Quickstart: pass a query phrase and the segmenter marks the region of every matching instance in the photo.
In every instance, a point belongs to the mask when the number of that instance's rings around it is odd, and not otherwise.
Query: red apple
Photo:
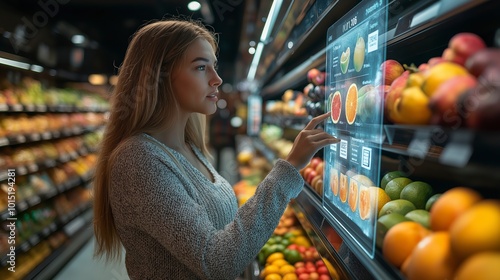
[[[463,32],[455,35],[451,38],[449,42],[449,46],[458,56],[462,56],[466,59],[471,55],[480,50],[486,47],[486,45],[482,38],[473,33]]]
[[[325,75],[325,73],[324,73],[319,70],[315,68],[311,68],[307,73],[307,77],[308,81],[316,85],[320,85],[324,83]]]
[[[297,250],[298,245],[296,244],[291,244],[287,246],[287,249],[296,250]]]
[[[305,252],[306,251],[306,247],[301,245],[298,245],[296,250],[300,252],[298,253],[302,253],[301,254]]]
[[[319,280],[331,280],[331,276],[330,278],[329,274],[320,274]]]
[[[325,264],[323,260],[321,259],[317,260],[315,263],[316,267],[325,266]]]
[[[315,170],[318,174],[322,175],[324,171],[324,162],[322,161],[319,163],[318,163],[315,169]]]
[[[383,72],[382,73],[384,78],[384,84],[387,85],[391,85],[391,83],[405,71],[405,70],[401,64],[397,61],[393,59],[388,59],[381,64],[379,70]]]
[[[462,122],[457,110],[457,101],[462,94],[466,93],[467,90],[474,88],[477,84],[477,79],[471,75],[467,75],[465,76],[460,76],[452,78],[442,83],[437,89],[429,101],[429,107],[431,108],[432,114],[431,123],[435,124],[451,126],[462,126]]]
[[[322,159],[318,157],[313,157],[310,162],[310,166],[314,169],[316,169],[317,165],[321,162],[322,162]]]
[[[311,274],[312,273],[316,273],[316,267],[312,266],[308,267],[306,265],[306,271]]]
[[[305,263],[301,261],[297,262],[294,264],[294,266],[296,269],[301,267],[305,267]]]
[[[309,279],[312,280],[318,280],[319,278],[319,274],[316,272],[311,272],[309,275]]]
[[[299,267],[295,269],[295,273],[298,275],[306,273],[308,273],[306,267],[302,266],[304,267]]]
[[[318,174],[315,170],[311,170],[305,179],[307,183],[308,182],[310,185],[312,182],[312,181]]]
[[[448,48],[445,49],[442,54],[442,58],[447,61],[453,62],[463,66],[465,64],[466,58],[465,56],[458,55],[454,50],[448,47]]]
[[[429,59],[427,63],[429,67],[435,66],[436,64],[446,61],[443,57],[433,57]]]
[[[296,272],[296,273],[298,276],[298,280],[307,280],[311,279],[309,277],[309,273],[302,273],[300,274]]]
[[[475,53],[468,58],[465,64],[466,69],[473,75],[476,77],[478,77],[482,74],[484,70],[490,66],[500,66],[500,48],[486,48],[481,50],[480,50]]]
[[[402,92],[405,88],[410,74],[410,71],[406,70],[402,75],[395,79],[392,83],[388,93],[387,94],[385,98],[385,105],[384,103],[385,110],[389,119],[390,120],[394,122],[394,119],[391,118],[391,111],[393,110],[396,100],[400,97]]]
[[[308,267],[314,267],[315,269],[315,265],[314,262],[310,261],[306,261],[305,264],[306,269]]]
[[[321,266],[317,267],[317,270],[318,274],[323,275],[329,275],[329,272],[326,266]]]

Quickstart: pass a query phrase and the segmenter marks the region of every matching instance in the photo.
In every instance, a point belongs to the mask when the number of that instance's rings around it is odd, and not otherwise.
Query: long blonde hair
[[[106,260],[120,259],[121,255],[121,244],[116,229],[109,198],[110,170],[114,163],[114,150],[132,136],[142,132],[152,131],[169,125],[175,121],[177,105],[173,92],[170,75],[181,60],[188,46],[197,39],[201,38],[206,39],[217,51],[217,42],[216,35],[207,29],[198,21],[174,19],[158,21],[145,25],[135,33],[128,47],[123,63],[120,68],[118,81],[110,99],[110,114],[107,126],[99,150],[93,185],[94,232],[96,240],[95,257],[101,257],[106,255]],[[205,115],[193,113],[187,123],[185,130],[185,139],[199,148],[205,155],[209,155],[206,142],[206,120]]]

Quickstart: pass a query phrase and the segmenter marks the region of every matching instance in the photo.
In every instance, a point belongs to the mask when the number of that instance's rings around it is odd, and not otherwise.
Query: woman
[[[314,127],[327,118],[327,114],[314,118],[298,136],[292,150],[286,160],[280,159],[259,186],[254,197],[238,209],[235,195],[230,184],[220,176],[207,159],[208,154],[205,137],[205,116],[216,112],[217,88],[223,82],[216,72],[217,64],[216,54],[217,44],[215,36],[200,24],[191,21],[169,20],[149,24],[138,30],[131,41],[119,73],[119,80],[111,99],[110,116],[99,154],[94,183],[94,227],[97,244],[96,255],[114,259],[119,258],[122,244],[126,252],[125,266],[131,279],[235,279],[254,258],[273,232],[290,199],[296,197],[302,189],[303,181],[298,171],[306,165],[315,153],[324,146],[338,142],[335,138]]]

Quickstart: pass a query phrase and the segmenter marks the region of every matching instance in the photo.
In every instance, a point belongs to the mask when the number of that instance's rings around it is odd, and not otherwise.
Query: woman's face
[[[222,80],[216,72],[217,62],[214,50],[208,41],[204,39],[197,39],[187,49],[184,57],[172,75],[172,82],[174,93],[179,104],[181,110],[187,113],[197,112],[203,114],[213,114],[216,110],[216,103],[218,99],[218,88],[221,84]]]

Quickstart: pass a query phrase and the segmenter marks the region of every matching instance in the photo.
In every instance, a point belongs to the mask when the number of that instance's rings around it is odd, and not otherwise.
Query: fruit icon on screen
[[[355,212],[357,208],[358,196],[358,189],[359,189],[357,181],[351,178],[349,184],[349,188],[348,203],[352,212]]]
[[[330,182],[330,186],[334,195],[334,196],[338,196],[339,190],[339,173],[337,169],[331,169]]]
[[[342,53],[340,59],[340,65],[341,71],[344,75],[347,71],[350,59],[350,47],[346,47],[348,48],[343,52]]]
[[[337,91],[331,95],[331,117],[334,124],[337,124],[340,118],[342,103],[341,96],[339,91]]]
[[[339,194],[341,201],[345,203],[347,200],[348,188],[347,175],[346,175],[342,173],[340,175]]]
[[[355,83],[354,83],[350,85],[350,86],[347,93],[345,103],[345,114],[348,124],[353,124],[355,121],[357,113],[358,101],[358,91],[357,87]]]
[[[358,72],[362,69],[364,63],[365,55],[365,43],[364,39],[361,36],[357,39],[356,43],[353,56],[353,61],[355,70]]]

